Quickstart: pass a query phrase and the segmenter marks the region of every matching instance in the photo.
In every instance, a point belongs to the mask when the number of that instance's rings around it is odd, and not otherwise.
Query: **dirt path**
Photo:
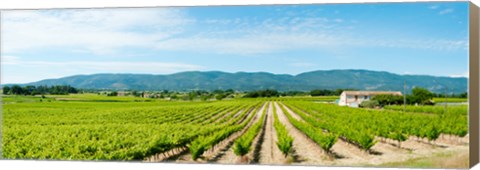
[[[338,165],[349,165],[361,162],[365,162],[372,157],[371,156],[371,155],[357,147],[339,138],[336,143],[335,143],[331,149],[332,151],[338,155],[339,159],[336,159],[335,164]]]
[[[240,157],[236,155],[235,154],[233,151],[233,144],[234,140],[232,140],[229,144],[223,148],[213,157],[208,161],[222,164],[238,164],[240,161]],[[237,136],[237,138],[247,130],[253,123],[257,122],[260,118],[262,114],[264,109],[267,109],[267,104],[264,104],[261,109],[258,110],[255,116],[252,120],[250,124],[242,131],[242,133]]]
[[[277,102],[275,102],[274,105],[276,108],[278,117],[280,122],[285,125],[288,132],[294,138],[293,145],[294,152],[293,157],[295,158],[292,164],[315,165],[331,165],[333,162],[327,160],[325,153],[315,142],[310,139],[302,132],[297,129],[291,124],[283,111],[282,111]]]
[[[469,141],[469,140],[468,136],[462,137],[460,137],[452,135],[445,134],[441,134],[435,142],[437,144],[449,146],[456,145],[468,145]]]
[[[287,107],[283,104],[281,104],[282,105],[283,105],[285,109],[289,112],[291,116],[297,120],[303,121],[303,119],[299,116],[296,114],[291,114],[294,113],[289,107]],[[277,105],[281,105],[279,104],[280,103],[275,102],[276,104]],[[282,111],[281,109],[277,109],[278,112],[278,110]]]
[[[265,126],[266,126],[264,137],[262,145],[260,155],[259,163],[262,164],[282,164],[286,162],[286,161],[281,152],[278,148],[276,144],[278,140],[277,135],[275,129],[273,125],[274,121],[273,112],[273,107],[275,107],[271,101],[268,109],[266,117],[267,118]]]

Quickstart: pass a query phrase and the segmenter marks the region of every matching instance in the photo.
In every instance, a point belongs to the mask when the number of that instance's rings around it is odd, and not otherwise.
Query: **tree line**
[[[434,104],[432,100],[435,97],[445,97],[445,95],[443,94],[436,94],[424,88],[416,87],[412,89],[412,93],[410,94],[403,94],[407,96],[391,95],[377,95],[373,97],[370,101],[366,101],[362,102],[361,106],[366,107],[371,107],[389,105],[398,105],[403,104],[405,99],[406,104],[413,105],[413,104],[426,105],[432,105]],[[448,97],[465,98],[469,95],[465,92],[466,93],[446,95]]]
[[[8,95],[38,95],[42,94],[62,95],[66,95],[72,93],[77,93],[80,91],[75,88],[71,86],[67,85],[63,85],[47,86],[46,85],[42,86],[25,86],[13,85],[11,86],[3,86],[3,94]]]
[[[290,91],[280,92],[276,90],[271,89],[267,89],[265,90],[259,90],[247,92],[246,93],[243,97],[246,98],[270,97],[289,96],[309,96],[307,95],[314,96],[339,96],[343,91],[350,90],[356,90],[354,89],[337,89],[333,90],[323,89],[316,89],[309,91]]]

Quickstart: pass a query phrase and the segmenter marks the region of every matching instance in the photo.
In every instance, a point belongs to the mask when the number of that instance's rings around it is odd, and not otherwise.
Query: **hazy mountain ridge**
[[[289,91],[293,90],[304,91],[308,91],[314,89],[326,89],[349,88],[364,90],[394,90],[403,91],[403,85],[405,80],[409,89],[415,86],[423,87],[438,93],[445,91],[445,86],[448,86],[448,92],[461,93],[467,91],[468,78],[439,77],[424,75],[400,75],[382,71],[356,70],[328,70],[326,71],[314,71],[302,73],[297,75],[275,74],[264,72],[252,72],[254,73],[242,72],[231,73],[216,71],[209,71],[205,72],[195,71],[182,72],[168,75],[136,74],[106,74],[78,75],[54,79],[48,79],[25,84],[23,85],[70,85],[77,88],[94,89],[106,89],[121,90],[125,89],[138,90],[202,90],[231,89],[245,91],[265,89],[275,89],[281,91]]]

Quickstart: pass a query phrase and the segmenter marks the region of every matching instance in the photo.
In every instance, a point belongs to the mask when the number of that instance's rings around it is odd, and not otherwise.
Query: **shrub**
[[[379,103],[377,100],[366,100],[368,101],[363,101],[360,105],[360,107],[369,108],[374,108],[381,105]]]

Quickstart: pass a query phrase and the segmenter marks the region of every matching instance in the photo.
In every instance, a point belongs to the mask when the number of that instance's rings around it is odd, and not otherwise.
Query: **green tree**
[[[220,93],[215,96],[216,100],[221,100],[225,98],[227,96],[225,94],[221,93]]]
[[[3,89],[3,94],[7,95],[7,93],[8,95],[10,91],[10,87],[8,86],[4,86]]]
[[[416,87],[412,89],[412,96],[414,96],[410,99],[412,100],[411,103],[413,103],[426,104],[430,102],[430,101],[434,96],[435,95],[426,89],[418,87]]]
[[[12,91],[9,93],[17,95],[22,94],[23,94],[23,88],[21,86],[17,85],[14,85],[12,86],[10,91]]]
[[[372,100],[378,101],[379,104],[382,105],[402,104],[403,104],[403,96],[395,95],[377,95],[373,97],[372,96]]]

